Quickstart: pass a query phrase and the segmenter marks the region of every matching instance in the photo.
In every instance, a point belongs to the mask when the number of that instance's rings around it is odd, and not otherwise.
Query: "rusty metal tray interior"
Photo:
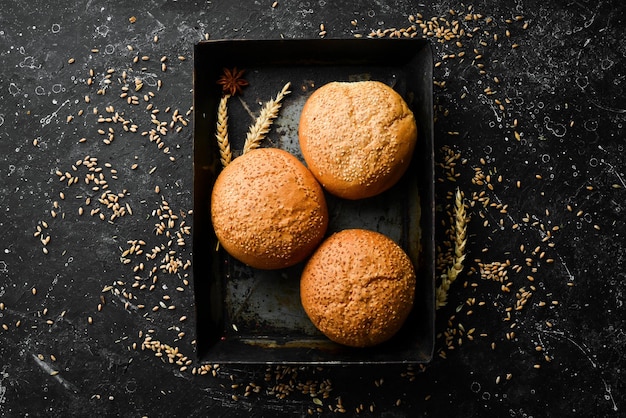
[[[193,260],[197,354],[200,360],[212,363],[357,364],[406,363],[425,363],[432,358],[434,342],[434,175],[432,75],[433,62],[431,46],[427,41],[418,39],[319,39],[315,40],[228,40],[202,41],[194,46],[194,115],[193,160],[194,172]],[[404,97],[416,116],[419,136],[411,166],[398,184],[380,196],[358,201],[347,201],[327,195],[330,218],[328,234],[346,228],[365,228],[385,233],[402,246],[417,267],[418,280],[414,308],[400,332],[386,343],[367,349],[348,348],[331,342],[314,328],[300,305],[299,278],[304,263],[284,270],[260,271],[243,265],[218,248],[210,217],[210,193],[221,168],[215,136],[218,104],[222,93],[217,81],[224,68],[245,69],[245,78],[249,83],[241,95],[229,99],[229,135],[234,158],[240,155],[246,133],[264,102],[274,97],[288,81],[292,91],[284,100],[282,108],[262,146],[285,149],[303,161],[298,144],[297,131],[300,111],[308,96],[318,87],[330,81],[379,80],[393,87]]]

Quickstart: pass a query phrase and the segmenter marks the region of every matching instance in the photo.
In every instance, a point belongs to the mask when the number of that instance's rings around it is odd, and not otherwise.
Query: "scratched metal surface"
[[[544,416],[616,417],[624,415],[625,321],[624,228],[626,145],[624,5],[616,1],[585,2],[489,1],[472,4],[444,0],[424,5],[402,0],[336,5],[326,1],[262,3],[166,1],[123,3],[95,0],[77,6],[74,2],[4,1],[0,16],[0,325],[0,416],[83,416],[91,414],[123,416],[257,416],[332,415],[339,398],[348,411],[365,416]],[[168,238],[154,233],[163,196],[178,216],[191,208],[191,129],[185,128],[162,137],[171,154],[139,134],[132,135],[115,125],[115,141],[106,147],[91,108],[113,105],[145,130],[153,126],[145,106],[126,106],[116,79],[106,96],[96,95],[97,87],[105,87],[106,70],[135,68],[147,91],[156,91],[156,79],[164,83],[153,100],[164,120],[167,105],[185,112],[191,105],[191,46],[207,33],[213,38],[316,38],[323,22],[328,37],[347,38],[379,29],[408,27],[407,16],[420,14],[479,29],[459,46],[432,38],[440,65],[435,69],[437,110],[436,149],[446,146],[461,154],[455,183],[444,179],[437,186],[440,222],[446,222],[447,193],[459,186],[470,202],[474,193],[491,199],[485,207],[478,199],[470,211],[467,269],[451,287],[448,305],[437,312],[438,354],[424,370],[404,366],[298,369],[297,382],[332,380],[331,398],[316,400],[295,390],[281,400],[270,389],[294,377],[293,371],[265,379],[265,367],[220,368],[215,374],[195,375],[140,348],[147,334],[193,358],[193,326],[179,318],[194,309],[192,292],[183,285],[184,274],[161,273],[153,291],[132,288],[135,264],[160,269],[162,256],[152,261],[135,255],[127,265],[119,261],[130,240],[146,240],[145,249],[168,244]],[[71,165],[88,155],[96,157],[113,191],[123,192],[134,214],[101,222],[84,200],[92,188],[83,181],[89,170]],[[481,278],[478,259],[482,264],[509,261],[521,271],[506,270],[512,293],[502,292],[501,283]],[[514,303],[517,289],[536,287],[527,304],[506,321],[506,307]],[[56,170],[76,173],[82,182],[68,186],[57,177]],[[477,168],[492,176],[491,187],[473,181]],[[47,256],[35,231],[46,221]],[[249,381],[261,385],[260,393],[242,396]],[[177,257],[190,259],[189,247],[175,247]],[[459,322],[465,330],[476,329],[473,341],[460,334]],[[169,56],[167,72],[161,73],[159,57]],[[447,348],[445,333],[454,331],[453,350]],[[133,56],[150,55],[150,61],[132,64]],[[56,219],[50,214],[55,200],[61,202]],[[88,87],[89,68],[95,69],[94,84]]]
[[[281,272],[254,272],[242,265],[236,264],[232,268],[232,276],[234,280],[227,281],[226,303],[230,312],[229,316],[234,324],[259,323],[265,328],[269,324],[271,329],[282,330],[285,336],[291,331],[306,335],[318,335],[298,302],[297,277],[289,277],[281,279]],[[342,208],[341,202],[337,201],[330,209],[331,224],[335,231],[350,228],[372,228],[386,234],[396,242],[402,241],[404,212],[401,205],[384,205],[379,204],[363,206],[350,201],[347,208]],[[297,94],[300,85],[295,85],[296,95],[286,100],[273,130],[274,134],[269,136],[268,141],[272,146],[287,150],[304,162],[297,140],[297,129],[300,112],[307,96]],[[233,118],[235,124],[238,118]]]

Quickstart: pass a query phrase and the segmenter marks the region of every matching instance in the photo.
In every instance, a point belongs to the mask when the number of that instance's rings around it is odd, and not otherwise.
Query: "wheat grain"
[[[454,253],[451,265],[446,272],[441,275],[441,282],[439,286],[436,290],[436,309],[446,305],[447,301],[447,293],[451,284],[454,282],[463,269],[463,262],[465,258],[466,234],[466,228],[468,220],[466,214],[461,192],[458,188],[455,196],[455,234],[454,238],[455,244]]]
[[[228,126],[227,103],[231,95],[223,95],[218,106],[217,128],[216,137],[220,153],[220,160],[224,169],[232,160],[232,155],[228,135]]]
[[[261,142],[268,133],[274,119],[276,118],[281,107],[283,98],[290,93],[290,82],[288,82],[277,95],[275,99],[272,99],[265,103],[254,125],[251,126],[246,138],[243,150],[243,154],[259,147]]]

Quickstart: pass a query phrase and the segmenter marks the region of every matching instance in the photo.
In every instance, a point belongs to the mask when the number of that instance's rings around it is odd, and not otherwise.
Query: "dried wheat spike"
[[[249,131],[247,134],[243,150],[244,154],[258,147],[269,131],[273,121],[276,118],[281,107],[283,98],[290,93],[289,89],[290,85],[289,81],[282,89],[275,98],[266,102],[259,115],[254,125],[251,126]]]
[[[228,135],[228,126],[227,103],[231,95],[223,95],[218,106],[217,128],[216,137],[220,153],[220,160],[224,168],[232,161],[232,155]]]
[[[441,283],[436,290],[435,300],[436,309],[446,305],[447,301],[447,294],[451,284],[454,282],[463,269],[463,262],[465,258],[466,235],[467,225],[469,220],[466,214],[462,194],[457,187],[455,198],[455,234],[454,239],[455,245],[453,258],[451,266],[441,276]]]

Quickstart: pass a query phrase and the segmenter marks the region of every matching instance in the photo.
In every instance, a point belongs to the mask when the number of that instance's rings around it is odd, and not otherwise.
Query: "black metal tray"
[[[195,300],[197,353],[200,360],[212,363],[362,364],[387,363],[424,363],[432,358],[434,342],[434,155],[433,145],[432,52],[429,42],[419,39],[365,39],[325,40],[224,40],[199,42],[194,49],[194,156],[193,281]],[[263,145],[286,149],[302,161],[297,136],[299,115],[305,101],[314,89],[328,82],[370,79],[388,83],[404,97],[416,116],[418,128],[418,140],[413,160],[407,172],[397,185],[379,196],[359,201],[347,201],[327,195],[330,217],[329,233],[351,227],[377,230],[391,237],[405,249],[417,267],[418,278],[414,308],[401,331],[389,342],[367,349],[348,348],[331,342],[314,328],[301,307],[299,295],[299,278],[303,265],[276,271],[262,271],[247,267],[218,248],[210,217],[210,192],[221,167],[215,135],[221,86],[216,83],[224,68],[246,69],[245,77],[249,84],[241,95],[229,100],[229,136],[235,159],[243,147],[246,132],[265,101],[275,97],[285,83],[291,82],[291,94],[285,98],[281,111]]]

